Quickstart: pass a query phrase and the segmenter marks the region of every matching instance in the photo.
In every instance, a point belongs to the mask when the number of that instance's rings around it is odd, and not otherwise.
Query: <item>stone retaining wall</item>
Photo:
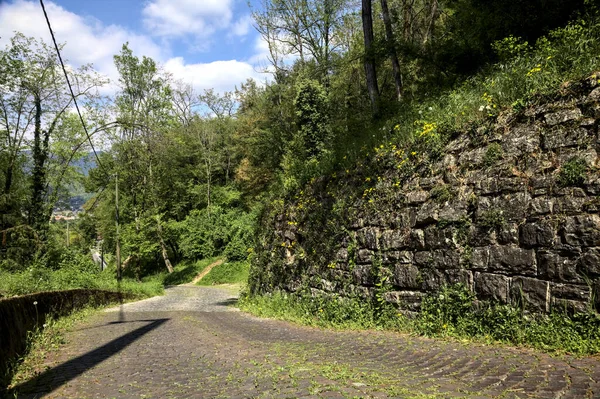
[[[597,129],[600,116],[600,88],[594,78],[573,86],[562,96],[548,103],[513,112],[501,113],[494,122],[467,132],[460,132],[443,148],[441,156],[407,175],[399,172],[392,166],[376,172],[377,163],[385,163],[387,158],[375,154],[370,169],[353,171],[334,182],[316,182],[298,197],[285,202],[278,213],[264,223],[269,233],[264,235],[250,279],[251,289],[263,292],[279,289],[293,292],[303,288],[319,293],[371,296],[385,283],[385,299],[411,311],[417,310],[422,296],[447,284],[462,283],[475,293],[479,299],[517,304],[533,311],[547,312],[556,307],[573,312],[586,310],[590,305],[600,309],[600,137]],[[358,186],[357,179],[358,174],[361,181],[376,182],[370,186]],[[583,174],[577,174],[577,165],[585,169]],[[356,195],[347,194],[354,184]],[[420,156],[413,151],[415,161]],[[319,240],[328,243],[320,247]]]
[[[65,315],[75,310],[91,304],[100,305],[122,302],[124,300],[134,298],[131,294],[89,289],[76,289],[64,291],[43,292],[22,296],[0,299],[0,394],[10,379],[9,371],[10,362],[22,354],[26,349],[28,332],[40,327],[45,323],[47,317],[53,317]]]

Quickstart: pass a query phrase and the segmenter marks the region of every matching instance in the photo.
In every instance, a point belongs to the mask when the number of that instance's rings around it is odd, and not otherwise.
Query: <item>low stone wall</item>
[[[422,297],[444,285],[462,283],[476,294],[478,299],[517,304],[533,311],[547,312],[557,308],[575,312],[594,306],[600,309],[600,138],[598,128],[600,117],[600,88],[594,78],[568,88],[565,94],[549,102],[516,112],[503,112],[492,122],[467,131],[455,133],[436,159],[415,150],[407,156],[391,143],[378,149],[363,166],[342,176],[332,176],[315,182],[294,198],[286,201],[265,220],[265,230],[250,277],[250,286],[255,292],[311,290],[314,294],[331,293],[372,297],[378,291],[388,301],[410,311],[418,310]],[[418,166],[404,173],[406,159]]]
[[[55,317],[65,315],[75,310],[91,304],[101,305],[120,302],[134,297],[129,294],[99,290],[79,289],[65,291],[43,292],[22,296],[0,299],[0,393],[9,381],[10,377],[8,367],[10,362],[22,354],[26,348],[27,333],[43,325],[48,317]]]

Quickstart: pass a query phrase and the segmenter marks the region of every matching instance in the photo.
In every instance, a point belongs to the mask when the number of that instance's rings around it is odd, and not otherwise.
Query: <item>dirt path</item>
[[[337,332],[301,327],[278,321],[259,319],[235,310],[230,306],[236,299],[230,292],[210,287],[179,286],[168,289],[165,296],[124,305],[99,314],[69,334],[67,344],[48,364],[49,369],[38,377],[22,385],[20,398],[202,398],[225,397],[248,398],[344,397],[453,398],[600,398],[600,363],[593,359],[556,358],[530,351],[439,341],[384,332]]]
[[[209,265],[193,279],[190,283],[186,284],[187,285],[194,285],[198,282],[204,277],[215,267],[221,265],[224,261],[221,259],[216,261]]]

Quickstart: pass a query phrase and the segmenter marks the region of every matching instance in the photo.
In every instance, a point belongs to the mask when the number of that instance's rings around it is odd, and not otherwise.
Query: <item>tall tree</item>
[[[27,223],[35,229],[43,241],[53,205],[48,196],[48,173],[51,161],[51,144],[62,121],[68,117],[68,111],[73,104],[73,99],[65,81],[54,49],[44,43],[17,33],[5,50],[0,52],[0,68],[3,76],[0,88],[0,135],[3,163],[2,178],[3,182],[2,195],[5,199],[12,197],[14,180],[21,156],[28,148],[31,152],[31,175],[30,196]],[[67,71],[76,96],[83,104],[97,95],[97,88],[105,82],[92,71],[90,65]],[[20,212],[26,211],[16,209],[13,201],[3,199],[1,203],[3,213]],[[6,221],[2,221],[1,227],[6,227]]]
[[[134,220],[137,232],[141,229],[140,221],[148,212],[156,220],[156,233],[165,265],[169,272],[173,271],[164,240],[160,215],[159,196],[154,183],[156,176],[156,161],[155,148],[165,130],[174,122],[172,91],[167,77],[161,73],[155,61],[145,56],[140,60],[129,48],[128,44],[124,44],[120,54],[113,57],[120,76],[119,81],[122,90],[117,94],[116,101],[120,130],[118,162],[130,196],[134,214]]]
[[[374,116],[379,115],[379,91],[377,79],[375,59],[374,40],[372,9],[372,0],[362,0],[362,14],[363,32],[365,53],[364,54],[364,65],[369,96],[371,103],[372,111]]]
[[[382,16],[385,28],[386,38],[389,57],[392,65],[393,76],[396,90],[396,96],[399,102],[401,101],[403,88],[402,87],[402,79],[399,61],[396,49],[396,44],[387,0],[380,0],[382,11]]]

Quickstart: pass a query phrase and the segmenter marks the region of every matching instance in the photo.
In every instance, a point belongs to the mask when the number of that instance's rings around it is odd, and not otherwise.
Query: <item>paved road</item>
[[[533,351],[440,341],[385,332],[336,332],[296,326],[289,323],[255,318],[231,308],[236,298],[230,291],[207,287],[179,286],[168,289],[165,296],[124,305],[96,315],[69,334],[65,348],[48,361],[49,370],[21,386],[21,398],[202,398],[225,397],[248,398],[344,397],[451,398],[600,398],[600,362],[593,358],[553,357]]]

